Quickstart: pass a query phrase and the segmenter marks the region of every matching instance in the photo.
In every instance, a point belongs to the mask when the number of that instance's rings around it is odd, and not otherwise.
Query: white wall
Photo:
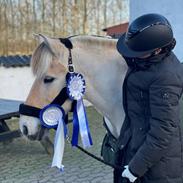
[[[174,50],[175,53],[182,63],[183,61],[183,0],[178,0],[174,1],[170,0],[130,0],[130,22],[139,16],[140,16],[147,13],[158,13],[164,15],[170,22],[172,26],[177,43],[177,44]]]
[[[0,69],[0,98],[9,99],[20,100],[24,101],[26,98],[28,94],[34,80],[34,78],[31,72],[31,68],[29,67],[22,67],[10,68],[6,68],[1,66]]]

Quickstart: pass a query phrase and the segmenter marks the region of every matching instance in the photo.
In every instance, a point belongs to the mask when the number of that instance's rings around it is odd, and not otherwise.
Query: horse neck
[[[90,101],[97,110],[99,112],[111,122],[107,122],[107,125],[114,136],[119,137],[121,127],[124,119],[124,115],[122,97],[122,86],[123,82],[127,69],[126,64],[121,56],[117,53],[116,49],[103,50],[100,52],[90,51],[90,49],[80,48],[79,51],[79,56],[77,50],[75,51],[73,50],[74,57],[79,59],[73,60],[76,70],[76,72],[80,72],[84,75],[86,82],[86,92],[85,96],[88,101]]]

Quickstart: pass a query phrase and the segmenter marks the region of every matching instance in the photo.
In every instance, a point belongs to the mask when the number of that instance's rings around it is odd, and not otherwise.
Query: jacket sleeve
[[[175,74],[169,73],[161,73],[151,84],[149,90],[149,101],[150,109],[149,130],[146,136],[146,138],[143,144],[132,159],[129,164],[129,168],[133,174],[139,177],[144,175],[146,171],[159,161],[167,151],[170,143],[171,143],[171,139],[177,127],[177,122],[179,118],[178,108],[179,100],[182,91],[182,87],[179,80]]]

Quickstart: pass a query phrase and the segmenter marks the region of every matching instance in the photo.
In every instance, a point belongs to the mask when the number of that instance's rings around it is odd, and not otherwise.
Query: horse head
[[[65,58],[67,58],[68,54],[67,50],[64,45],[60,43],[59,39],[52,39],[42,35],[36,35],[40,42],[39,46],[35,50],[31,59],[31,65],[33,73],[36,77],[32,87],[28,96],[25,102],[26,105],[31,106],[42,109],[45,106],[52,102],[59,93],[65,86],[65,77],[67,73],[67,66],[66,62],[67,62]],[[38,138],[38,135],[41,129],[40,124],[39,118],[29,115],[20,115],[20,128],[23,134],[33,140]],[[62,106],[66,112],[66,113],[70,110],[71,106],[71,100],[66,100]]]
[[[119,136],[120,131],[124,118],[124,114],[122,102],[122,85],[127,69],[126,63],[124,62],[122,57],[116,52],[116,40],[105,38],[98,38],[91,36],[77,36],[69,39],[73,45],[72,53],[73,57],[73,63],[75,67],[75,71],[82,74],[84,76],[86,83],[86,91],[85,95],[86,99],[90,101],[99,112],[108,119],[107,125],[115,137]],[[51,103],[60,93],[66,85],[66,75],[68,71],[68,65],[67,61],[69,56],[69,51],[66,45],[57,38],[50,38],[43,35],[36,35],[40,43],[33,53],[31,60],[31,64],[32,70],[35,76],[35,80],[28,96],[25,102],[25,105],[40,109]],[[41,127],[39,117],[32,115],[26,115],[26,113],[20,116],[20,128],[23,134],[33,140],[40,138]],[[71,109],[72,100],[67,99],[61,104],[67,114]]]

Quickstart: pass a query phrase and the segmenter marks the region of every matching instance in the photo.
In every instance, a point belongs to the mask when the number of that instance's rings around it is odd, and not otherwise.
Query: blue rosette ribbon
[[[76,101],[76,105],[74,106],[73,117],[73,129],[72,142],[71,140],[72,146],[77,146],[78,144],[78,138],[80,132],[80,134],[82,143],[84,148],[90,147],[93,144],[90,132],[85,108],[83,103],[83,99],[82,98],[85,92],[85,90],[86,86],[85,81],[82,75],[78,73],[69,73],[69,75],[67,77],[67,92],[70,99]]]
[[[42,109],[40,113],[40,119],[42,126],[43,126],[49,129],[53,128],[57,130],[56,131],[54,142],[54,154],[52,162],[52,167],[58,167],[62,172],[64,167],[64,166],[62,163],[64,151],[65,144],[65,140],[67,133],[67,129],[66,125],[64,121],[65,113],[63,109],[63,108],[58,105],[52,104],[50,104]]]

